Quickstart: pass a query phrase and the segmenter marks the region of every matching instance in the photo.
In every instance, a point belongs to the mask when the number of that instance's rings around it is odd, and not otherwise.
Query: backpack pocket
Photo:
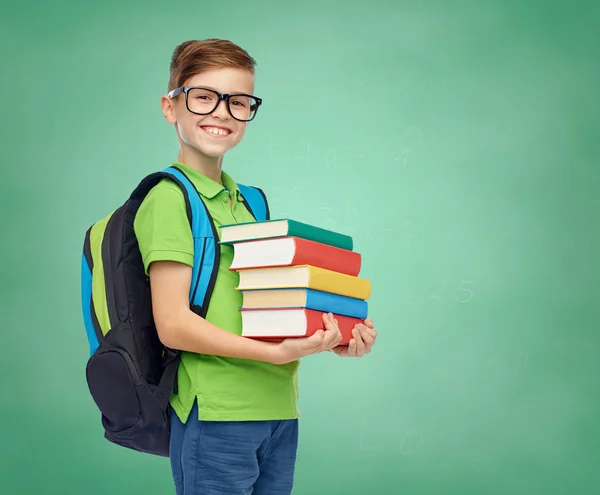
[[[105,348],[101,346],[90,358],[87,365],[86,372],[89,389],[94,401],[102,414],[102,422],[105,429],[114,433],[124,433],[137,425],[142,411],[139,391],[144,385],[130,355],[125,349],[117,347]]]
[[[141,343],[139,337],[146,329],[133,327],[129,320],[117,325],[108,332],[98,348],[89,359],[86,368],[86,376],[89,389],[93,399],[100,412],[106,438],[112,442],[139,451],[168,456],[170,432],[169,401],[170,393],[169,384],[153,384],[157,376],[146,376],[142,368],[138,365],[142,357],[149,358],[147,346],[139,347]],[[157,355],[149,359],[161,359]]]

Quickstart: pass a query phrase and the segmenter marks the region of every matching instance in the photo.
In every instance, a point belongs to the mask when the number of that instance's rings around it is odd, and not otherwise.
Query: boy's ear
[[[161,105],[163,114],[165,118],[169,124],[176,124],[176,119],[174,109],[172,105],[172,100],[165,95],[161,96]]]

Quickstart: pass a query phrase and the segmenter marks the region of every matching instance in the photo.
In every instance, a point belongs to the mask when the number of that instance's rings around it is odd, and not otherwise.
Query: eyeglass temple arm
[[[174,89],[168,93],[169,98],[173,98],[177,96],[182,93],[183,93],[184,88],[182,87]]]

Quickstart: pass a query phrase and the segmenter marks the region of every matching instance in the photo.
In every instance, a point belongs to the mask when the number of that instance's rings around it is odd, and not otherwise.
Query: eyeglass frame
[[[189,112],[198,115],[208,115],[214,112],[218,107],[221,101],[222,100],[226,101],[229,114],[236,120],[243,122],[249,122],[253,120],[258,112],[258,110],[262,103],[262,99],[254,95],[242,93],[228,94],[219,92],[213,89],[199,86],[184,86],[173,89],[168,93],[168,97],[172,99],[183,93],[185,94],[186,107]],[[192,111],[189,107],[188,98],[189,91],[193,89],[198,89],[210,91],[216,94],[218,98],[215,107],[210,111],[206,113],[200,113]],[[256,101],[256,108],[254,114],[251,119],[245,120],[240,119],[234,116],[230,107],[230,97],[243,96],[254,98]]]

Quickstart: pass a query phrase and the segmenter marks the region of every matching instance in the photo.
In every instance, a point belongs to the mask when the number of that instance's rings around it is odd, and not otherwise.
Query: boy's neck
[[[218,158],[203,156],[196,154],[192,155],[181,150],[178,155],[178,161],[198,171],[209,178],[222,185],[221,173],[222,171],[222,161],[223,157],[218,157]]]

